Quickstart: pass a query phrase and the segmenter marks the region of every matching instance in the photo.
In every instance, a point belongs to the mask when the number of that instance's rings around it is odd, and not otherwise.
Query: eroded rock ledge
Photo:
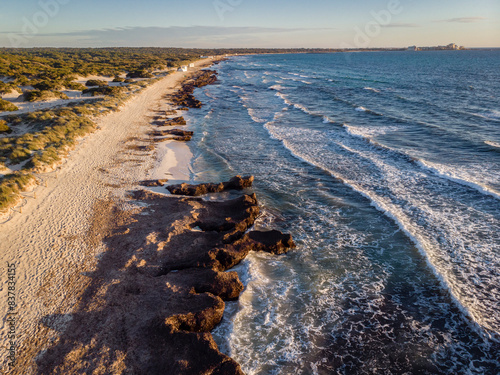
[[[217,80],[217,72],[210,70],[204,70],[199,73],[192,79],[182,85],[182,88],[168,98],[175,104],[180,107],[195,108],[199,108],[203,105],[200,101],[194,98],[193,93],[196,88],[202,87],[207,85],[212,84]]]
[[[217,193],[222,192],[228,190],[241,190],[248,188],[252,186],[254,180],[253,176],[242,177],[238,175],[226,182],[222,182],[217,184],[213,183],[206,183],[202,184],[192,185],[186,183],[175,185],[171,185],[166,188],[170,193],[175,195],[198,196],[204,195],[210,193]]]
[[[102,257],[81,300],[72,315],[43,317],[42,323],[54,329],[61,326],[59,322],[65,322],[66,328],[49,348],[38,356],[38,374],[76,374],[85,373],[108,374],[243,374],[239,365],[232,359],[219,352],[210,332],[222,319],[226,300],[236,300],[244,288],[236,272],[224,272],[244,259],[250,250],[282,254],[295,246],[291,236],[277,231],[249,231],[259,214],[259,207],[255,194],[245,194],[235,199],[218,202],[189,197],[176,198],[141,190],[133,193],[133,200],[140,208],[132,212],[114,208],[108,215],[114,215],[117,224],[104,240],[108,249]],[[239,176],[221,185],[242,188],[251,185],[253,177],[243,178]],[[197,192],[205,191],[206,187],[192,186],[179,191]]]

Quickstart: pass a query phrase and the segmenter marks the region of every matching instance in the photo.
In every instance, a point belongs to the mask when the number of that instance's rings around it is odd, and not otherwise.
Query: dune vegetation
[[[32,186],[36,182],[35,174],[52,170],[60,163],[80,138],[96,130],[95,119],[119,108],[129,96],[135,94],[167,73],[170,68],[189,63],[199,58],[200,52],[172,49],[141,48],[103,49],[0,49],[0,96],[13,93],[22,94],[25,101],[35,102],[59,99],[67,99],[49,108],[26,113],[9,114],[20,109],[8,100],[0,99],[0,174],[0,206],[1,212],[19,201],[19,193]],[[79,90],[89,98],[71,101],[64,90]],[[120,82],[119,86],[111,86],[107,83],[113,78],[113,82]],[[93,76],[82,83],[81,77]],[[95,79],[94,77],[105,77],[108,79]]]

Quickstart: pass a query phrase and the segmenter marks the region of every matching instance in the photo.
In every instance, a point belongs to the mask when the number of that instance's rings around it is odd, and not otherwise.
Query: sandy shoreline
[[[46,316],[63,316],[72,310],[89,281],[86,273],[93,269],[103,248],[101,240],[106,233],[106,223],[96,223],[93,219],[99,210],[103,210],[112,198],[123,197],[126,191],[143,179],[165,177],[157,175],[166,171],[179,180],[185,177],[190,154],[186,145],[169,146],[165,143],[167,156],[161,165],[155,165],[151,152],[137,151],[135,147],[150,144],[146,132],[151,129],[151,116],[155,111],[168,109],[163,96],[172,92],[183,79],[186,73],[176,72],[150,86],[137,96],[131,98],[121,110],[98,120],[99,131],[86,137],[70,154],[65,164],[56,173],[41,175],[47,182],[47,186],[40,186],[36,191],[36,199],[27,197],[27,203],[20,214],[15,214],[12,219],[0,227],[0,277],[2,281],[0,292],[0,309],[4,318],[1,324],[1,348],[0,360],[2,372],[6,371],[9,325],[7,321],[8,301],[7,264],[15,264],[15,312],[15,327],[17,364],[13,373],[27,374],[34,373],[34,357],[57,335],[56,331],[38,323]],[[61,330],[69,323],[63,318],[50,325]],[[209,66],[213,60],[203,60],[196,63],[197,68]]]

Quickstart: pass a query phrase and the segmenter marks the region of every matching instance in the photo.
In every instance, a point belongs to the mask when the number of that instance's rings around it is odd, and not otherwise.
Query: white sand
[[[139,141],[131,141],[131,137],[145,138],[145,134],[150,128],[152,111],[169,108],[162,97],[184,77],[185,73],[174,73],[149,87],[137,96],[129,100],[120,112],[113,113],[99,120],[100,130],[82,140],[57,172],[39,175],[48,185],[36,188],[36,199],[27,198],[21,214],[16,213],[11,220],[0,226],[0,300],[1,332],[0,367],[3,373],[6,369],[7,326],[5,320],[7,309],[7,263],[16,263],[16,286],[17,320],[16,327],[19,364],[24,369],[18,373],[28,374],[33,372],[20,362],[29,363],[55,333],[38,322],[43,318],[45,322],[50,314],[65,314],[69,312],[88,279],[85,273],[95,265],[96,255],[103,250],[100,244],[89,241],[88,233],[91,216],[97,202],[111,196],[121,196],[143,178],[165,178],[165,173],[171,173],[177,179],[183,179],[188,173],[188,160],[191,155],[187,146],[179,143],[167,142],[158,145],[167,156],[160,162],[155,163],[151,153],[127,149],[127,145],[147,143]],[[50,317],[50,325],[62,329],[70,317],[62,315]],[[201,60],[196,65],[208,64],[208,60]]]

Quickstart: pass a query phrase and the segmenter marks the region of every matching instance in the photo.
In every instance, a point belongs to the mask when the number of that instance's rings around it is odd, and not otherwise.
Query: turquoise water
[[[218,65],[219,82],[195,92],[205,106],[189,113],[189,122],[195,130],[195,158],[191,166],[194,181],[217,181],[238,174],[253,174],[256,178],[255,189],[264,210],[257,226],[277,228],[292,233],[299,247],[281,258],[254,253],[237,268],[247,287],[239,301],[228,304],[226,317],[214,334],[221,349],[240,363],[247,374],[356,374],[373,373],[396,374],[497,374],[499,370],[500,330],[500,51],[454,51],[450,52],[399,52],[299,55],[240,56]]]

